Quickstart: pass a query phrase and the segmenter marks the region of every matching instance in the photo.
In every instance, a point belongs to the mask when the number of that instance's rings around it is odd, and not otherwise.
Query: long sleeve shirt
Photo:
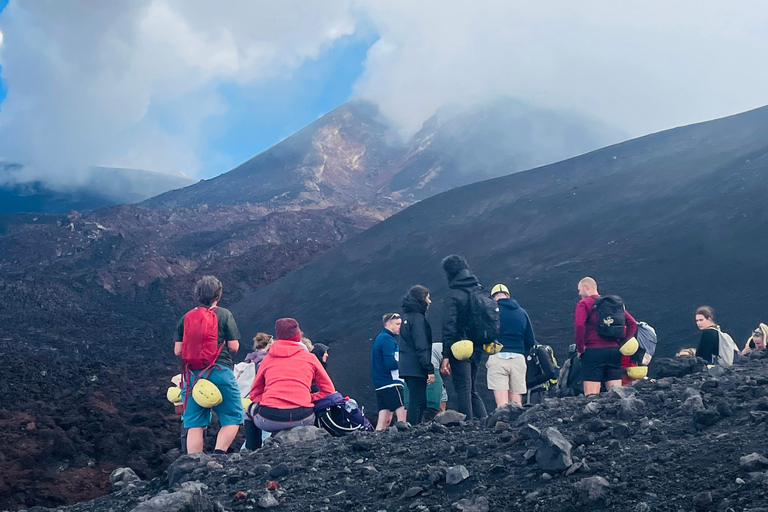
[[[583,353],[584,350],[590,348],[602,348],[615,347],[618,341],[606,340],[600,337],[597,332],[597,326],[598,322],[597,313],[592,308],[598,296],[591,296],[583,299],[576,305],[575,314],[574,330],[575,334],[575,342],[578,353]],[[637,321],[627,312],[625,312],[625,327],[623,340],[626,340],[635,335],[637,328]]]

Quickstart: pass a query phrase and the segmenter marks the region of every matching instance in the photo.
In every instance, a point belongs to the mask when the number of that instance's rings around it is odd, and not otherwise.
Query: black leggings
[[[426,393],[427,381],[427,377],[409,377],[404,377],[408,388],[409,397],[407,411],[407,421],[413,425],[419,424],[422,420],[423,415],[426,409],[427,399]]]
[[[255,425],[251,417],[247,416],[244,423],[245,429],[245,447],[249,450],[255,450],[262,447],[262,430]]]

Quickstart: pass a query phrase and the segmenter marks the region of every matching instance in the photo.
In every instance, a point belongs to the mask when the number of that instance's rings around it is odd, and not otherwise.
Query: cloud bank
[[[540,106],[585,113],[635,135],[735,113],[768,103],[768,4],[760,0],[733,2],[698,0],[629,2],[552,0],[545,2],[490,0],[475,2],[386,0],[265,1],[139,0],[123,2],[41,0],[36,2],[11,2],[0,17],[4,40],[0,52],[0,66],[9,91],[0,114],[0,158],[24,163],[48,176],[69,180],[73,169],[87,165],[141,168],[197,174],[210,130],[203,129],[214,119],[224,123],[232,106],[220,92],[221,85],[245,87],[289,76],[293,70],[360,31],[375,31],[379,37],[369,50],[363,72],[355,87],[355,95],[375,102],[404,133],[412,133],[443,104],[481,102],[503,94]]]

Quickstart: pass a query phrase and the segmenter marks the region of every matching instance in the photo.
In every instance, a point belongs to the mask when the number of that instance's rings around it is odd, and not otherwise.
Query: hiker
[[[302,333],[296,320],[292,318],[280,318],[275,325],[275,341],[262,361],[252,386],[250,396],[252,403],[249,407],[249,413],[257,427],[268,432],[275,432],[293,427],[313,425],[315,421],[312,403],[336,391],[322,364],[310,353],[302,343]],[[310,389],[314,380],[320,389],[317,393],[311,394]]]
[[[578,283],[578,292],[581,299],[576,306],[574,327],[577,351],[581,360],[584,394],[589,395],[599,394],[603,383],[607,390],[614,386],[620,386],[625,372],[621,365],[622,355],[618,346],[636,334],[637,322],[626,310],[620,298],[615,296],[600,297],[596,281],[590,277],[585,277]]]
[[[526,394],[526,375],[527,371],[526,356],[532,349],[536,342],[530,319],[526,311],[511,297],[508,287],[503,284],[496,284],[491,290],[491,298],[496,301],[499,307],[500,327],[500,335],[497,341],[502,345],[497,353],[490,355],[486,363],[488,388],[493,391],[496,405],[500,407],[510,402],[514,402],[522,406],[522,396]]]
[[[211,423],[211,409],[216,413],[221,427],[217,435],[214,453],[219,454],[225,453],[236,436],[244,418],[241,398],[233,370],[234,366],[232,355],[238,351],[240,332],[230,311],[218,306],[223,290],[222,284],[215,276],[204,276],[195,284],[195,290],[200,306],[186,313],[177,325],[174,342],[174,354],[181,356],[185,375],[182,386],[184,397],[183,425],[187,430],[187,453],[192,454],[203,451],[203,430]],[[221,402],[208,408],[198,404],[188,391],[193,390],[198,381],[209,380],[221,394]]]
[[[487,414],[485,406],[476,389],[476,381],[483,355],[482,347],[476,339],[471,357],[460,361],[454,356],[452,347],[455,342],[469,338],[470,323],[474,320],[471,315],[477,313],[470,311],[471,293],[482,293],[482,288],[477,278],[470,271],[467,261],[460,255],[451,255],[442,260],[442,266],[449,284],[449,291],[444,300],[443,311],[442,339],[444,346],[440,372],[443,376],[451,374],[455,392],[457,410],[466,415],[467,420],[485,418]]]
[[[314,354],[321,363],[327,372],[327,362],[329,355],[329,347],[322,343],[313,344],[313,348],[310,350],[312,354]]]
[[[530,405],[542,403],[547,392],[552,385],[556,385],[560,369],[558,367],[555,359],[553,350],[551,346],[537,343],[531,350],[527,358],[526,386],[527,390],[524,403]]]
[[[427,414],[425,418],[430,421],[434,416],[440,412],[444,412],[447,408],[448,395],[441,375],[439,371],[440,365],[442,360],[443,346],[442,342],[433,342],[432,346],[431,359],[432,364],[435,370],[435,381],[427,386]]]
[[[314,348],[314,346],[312,342],[309,338],[305,337],[302,337],[301,342],[303,346],[307,351],[312,352]]]
[[[371,376],[375,390],[378,408],[378,417],[376,430],[384,430],[389,427],[394,414],[399,422],[406,422],[406,416],[405,403],[403,397],[403,382],[399,376],[399,351],[396,337],[401,333],[402,317],[397,313],[388,313],[382,316],[382,329],[374,341],[371,353]]]
[[[435,381],[435,370],[431,362],[432,340],[432,333],[430,325],[425,316],[431,303],[429,291],[425,286],[415,285],[407,292],[402,301],[403,316],[400,334],[401,340],[399,359],[399,374],[405,381],[408,388],[407,421],[413,425],[421,423],[426,407],[427,399],[426,394],[427,386]]]
[[[760,323],[758,327],[753,332],[749,339],[748,339],[742,352],[742,354],[746,355],[754,351],[766,349],[766,340],[768,340],[768,326],[764,323]]]
[[[709,306],[700,306],[695,313],[695,319],[697,326],[702,333],[696,355],[706,361],[708,365],[717,365],[725,367],[730,367],[733,363],[735,355],[740,353],[733,340],[730,335],[721,330],[720,326],[715,323],[715,314],[713,308]]]
[[[235,366],[236,374],[239,366],[245,364],[254,365],[250,368],[241,370],[243,376],[252,374],[253,376],[248,384],[248,391],[243,395],[243,389],[241,385],[241,396],[244,396],[249,401],[250,389],[261,362],[267,354],[269,348],[272,344],[274,340],[273,336],[263,332],[259,332],[253,339],[253,351],[247,354],[244,362]],[[262,447],[264,436],[263,432],[253,422],[253,420],[247,412],[244,424],[245,428],[245,443],[244,447],[248,450],[255,450]],[[238,377],[238,384],[240,384],[240,377]]]
[[[568,356],[561,369],[558,377],[557,386],[557,397],[574,396],[578,396],[583,394],[583,379],[581,375],[581,361],[575,343],[568,346]]]

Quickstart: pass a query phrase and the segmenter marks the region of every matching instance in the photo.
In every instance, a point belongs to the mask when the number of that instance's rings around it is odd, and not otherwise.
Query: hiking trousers
[[[482,360],[482,352],[476,351],[468,360],[460,361],[451,356],[449,357],[449,361],[456,398],[457,410],[466,415],[466,420],[475,419],[481,419],[487,417],[487,412],[484,404],[479,394],[476,389],[476,382]]]
[[[408,387],[409,395],[407,410],[407,421],[413,425],[421,423],[427,404],[427,377],[410,377],[406,376],[404,378]]]

